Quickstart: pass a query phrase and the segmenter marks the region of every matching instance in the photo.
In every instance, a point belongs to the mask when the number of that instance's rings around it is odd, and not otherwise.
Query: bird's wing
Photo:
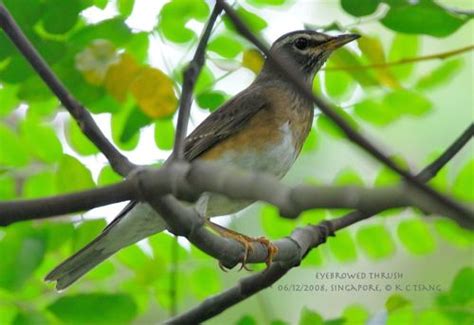
[[[219,142],[236,133],[243,128],[250,119],[259,111],[268,104],[268,99],[262,93],[258,87],[248,88],[237,95],[227,102],[217,110],[210,115],[186,138],[185,143],[184,155],[186,160],[191,161],[195,159]]]

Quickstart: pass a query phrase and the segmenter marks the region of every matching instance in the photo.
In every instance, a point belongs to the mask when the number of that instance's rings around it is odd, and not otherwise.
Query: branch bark
[[[91,115],[71,94],[57,77],[45,61],[24,34],[3,3],[0,0],[0,26],[6,33],[14,44],[23,55],[49,88],[57,97],[65,108],[74,117],[82,131],[108,159],[113,169],[120,175],[125,176],[132,170],[138,167],[133,164],[123,155],[114,146],[104,135],[100,130]]]
[[[365,137],[351,127],[345,119],[336,113],[334,109],[330,105],[320,98],[314,95],[311,89],[307,86],[296,72],[297,70],[291,62],[285,62],[279,57],[272,54],[266,45],[255,36],[246,25],[238,16],[234,9],[223,0],[216,0],[218,5],[222,7],[236,28],[238,32],[259,48],[282,74],[288,80],[293,83],[300,92],[310,100],[339,127],[350,140],[362,148],[372,156],[403,177],[410,185],[429,196],[433,199],[433,203],[437,201],[456,212],[463,218],[472,218],[471,212],[452,199],[436,191],[422,182],[418,181],[416,177],[409,172],[399,166],[371,142]]]
[[[275,283],[294,267],[298,266],[311,249],[313,249],[324,243],[328,236],[334,236],[336,231],[373,216],[381,211],[364,212],[360,211],[353,211],[342,217],[331,220],[326,220],[317,225],[310,225],[302,228],[298,228],[293,231],[289,238],[293,244],[294,250],[290,258],[284,261],[273,263],[269,268],[265,270],[244,278],[240,280],[236,286],[230,288],[223,292],[208,298],[195,307],[169,320],[165,323],[172,324],[200,323],[217,315],[236,304],[269,287]],[[474,126],[472,123],[445,151],[441,156],[422,170],[417,176],[420,181],[426,182],[435,177],[441,168],[453,158],[474,135]]]

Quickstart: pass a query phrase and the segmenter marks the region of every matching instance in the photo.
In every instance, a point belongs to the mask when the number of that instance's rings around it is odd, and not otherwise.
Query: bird
[[[213,112],[185,138],[184,157],[187,161],[200,159],[234,167],[247,171],[266,173],[281,178],[287,173],[299,154],[313,124],[314,110],[312,101],[303,95],[275,66],[272,60],[266,57],[261,70],[252,83]],[[131,201],[97,237],[54,269],[45,277],[45,281],[56,281],[56,289],[62,291],[103,261],[122,249],[152,235],[167,230],[167,224],[148,203]],[[307,85],[311,86],[315,76],[334,50],[360,37],[356,34],[343,34],[336,36],[310,30],[298,30],[283,35],[273,42],[270,53],[291,64]],[[211,217],[233,214],[252,204],[252,201],[234,200],[219,194],[203,193],[195,204],[196,210],[207,219],[206,224],[222,236],[232,238],[243,244],[247,252],[252,243],[257,241],[267,246],[268,250],[267,264],[271,263],[271,258],[276,252],[276,247],[263,237],[252,238],[211,222]]]

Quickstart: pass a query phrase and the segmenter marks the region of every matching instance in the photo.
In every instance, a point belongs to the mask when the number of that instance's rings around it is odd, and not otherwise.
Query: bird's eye
[[[297,49],[302,50],[303,50],[307,48],[309,44],[308,39],[304,38],[299,38],[295,41],[294,45]]]

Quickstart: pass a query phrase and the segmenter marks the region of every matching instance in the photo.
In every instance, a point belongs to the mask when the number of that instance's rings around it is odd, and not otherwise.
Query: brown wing
[[[253,87],[245,90],[238,94],[210,115],[186,138],[184,155],[186,160],[190,161],[198,157],[219,142],[242,129],[251,118],[260,110],[267,105],[268,101],[258,87]]]

